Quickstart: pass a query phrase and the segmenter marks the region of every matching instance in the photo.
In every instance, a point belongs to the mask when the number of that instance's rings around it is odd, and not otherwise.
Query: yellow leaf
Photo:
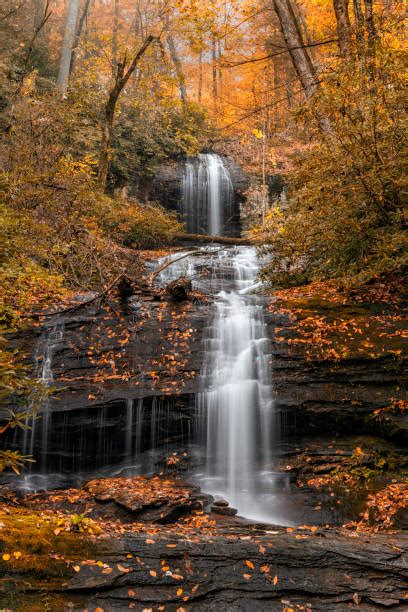
[[[257,139],[261,139],[264,138],[264,135],[262,131],[258,129],[254,129],[253,128],[252,133]]]
[[[176,593],[179,597],[183,592],[183,589],[182,588],[178,588],[176,592]]]
[[[6,561],[10,560],[11,556],[10,554],[6,553],[7,554],[3,554],[2,557],[3,560]]]
[[[13,553],[14,557],[17,559],[19,559],[22,555],[22,553],[18,551],[17,551]]]
[[[73,565],[73,569],[75,572],[79,572],[81,568],[80,567],[79,565],[75,565],[74,567]]]

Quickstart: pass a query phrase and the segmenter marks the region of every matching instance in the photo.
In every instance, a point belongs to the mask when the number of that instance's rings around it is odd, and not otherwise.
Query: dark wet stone
[[[215,504],[213,504],[211,508],[211,510],[213,513],[222,515],[227,516],[234,516],[239,512],[235,509],[228,506],[219,506]]]
[[[227,500],[223,499],[218,499],[214,501],[213,505],[219,507],[227,507],[229,506],[229,502]]]

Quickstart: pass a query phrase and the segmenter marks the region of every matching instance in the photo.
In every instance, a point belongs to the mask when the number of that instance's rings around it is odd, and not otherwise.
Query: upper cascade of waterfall
[[[230,232],[234,214],[234,190],[230,174],[221,156],[213,153],[201,154],[196,158],[189,158],[186,163],[183,176],[182,195],[182,211],[189,233],[217,235],[224,235]]]

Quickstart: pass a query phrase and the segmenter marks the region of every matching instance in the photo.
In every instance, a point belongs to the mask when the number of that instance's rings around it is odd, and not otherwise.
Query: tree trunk
[[[68,86],[72,52],[75,40],[76,28],[79,6],[79,0],[70,0],[68,10],[65,26],[64,36],[62,46],[60,62],[57,82],[57,86],[63,96],[66,94]]]
[[[299,25],[290,2],[290,0],[273,0],[274,5],[280,24],[282,33],[294,67],[303,89],[307,98],[311,98],[318,88],[316,74],[311,60],[303,41]]]
[[[203,75],[202,49],[200,50],[198,58],[198,103],[201,104],[202,100]]]
[[[44,13],[44,4],[43,0],[34,0],[34,29],[37,29],[41,23]]]
[[[115,75],[117,67],[118,55],[118,41],[119,19],[119,0],[114,0],[114,13],[113,20],[112,43],[112,74]]]
[[[176,46],[172,34],[168,32],[167,39],[167,43],[172,61],[173,62],[177,78],[180,93],[180,97],[183,107],[186,108],[187,104],[187,92],[185,82],[185,77],[181,61],[178,55]]]
[[[353,4],[355,23],[356,34],[356,38],[358,54],[360,57],[364,57],[364,47],[365,43],[364,32],[364,19],[361,6],[361,0],[353,0]]]
[[[140,48],[135,54],[129,66],[126,71],[127,58],[125,54],[122,62],[118,62],[117,66],[117,70],[113,86],[109,93],[108,99],[105,108],[103,123],[101,129],[102,135],[99,158],[98,173],[98,183],[101,188],[105,190],[109,164],[109,156],[112,139],[116,106],[121,93],[135,70],[139,62],[149,47],[157,38],[150,34],[144,41]]]
[[[313,41],[309,31],[302,6],[300,6],[297,0],[293,0],[293,6],[295,14],[301,25],[305,39],[308,45],[311,45]],[[309,49],[312,63],[316,72],[319,68],[319,62],[315,50],[312,45]]]
[[[91,0],[85,0],[85,1],[76,32],[75,41],[74,46],[72,50],[71,61],[70,66],[69,75],[70,77],[74,69],[76,58],[77,50],[80,40],[84,25],[88,15]]]
[[[217,87],[217,64],[216,43],[216,39],[214,35],[212,38],[212,85],[213,105],[215,110],[217,107],[217,98],[218,94]]]
[[[373,8],[373,0],[364,0],[365,8],[365,20],[367,36],[367,60],[368,66],[367,66],[371,79],[374,79],[375,75],[376,42],[376,30],[374,21]]]
[[[219,39],[217,43],[218,59],[218,91],[220,96],[222,96],[222,72],[221,65],[222,51],[221,42]]]
[[[348,9],[349,0],[333,0],[333,4],[336,18],[339,48],[341,57],[346,58],[351,55],[351,27]]]

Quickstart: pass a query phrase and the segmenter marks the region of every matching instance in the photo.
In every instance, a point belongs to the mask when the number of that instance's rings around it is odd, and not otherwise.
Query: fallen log
[[[197,234],[181,233],[175,235],[175,240],[179,242],[185,242],[204,243],[208,244],[213,243],[229,245],[252,245],[255,243],[248,238],[236,237],[218,236],[203,234]]]
[[[181,277],[174,280],[167,284],[166,289],[167,294],[174,300],[179,301],[183,301],[189,299],[189,296],[192,290],[192,285],[191,280],[185,277]]]

